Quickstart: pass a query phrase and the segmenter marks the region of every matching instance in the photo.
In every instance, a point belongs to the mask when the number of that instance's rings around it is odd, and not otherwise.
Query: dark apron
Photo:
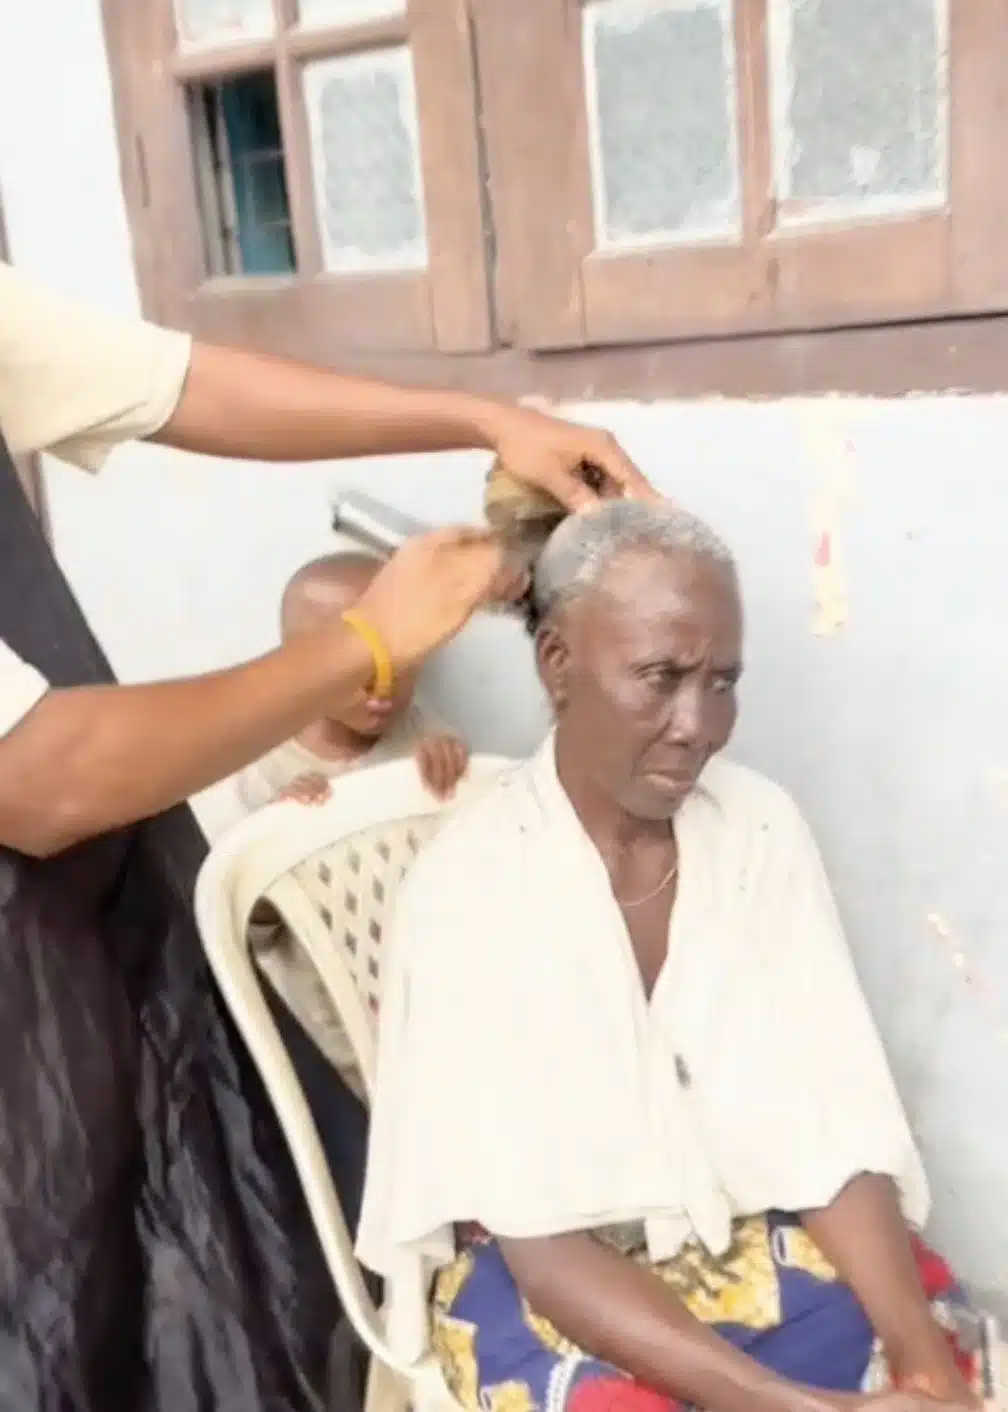
[[[330,1339],[342,1318],[283,1141],[258,1080],[213,988],[192,921],[190,898],[205,847],[188,809],[182,808],[42,862],[0,848],[0,1412],[299,1412],[328,1405],[347,1412],[360,1408],[360,1367],[347,1338],[327,1391]],[[57,686],[112,682],[112,675],[27,506],[9,457],[0,441],[0,637]]]

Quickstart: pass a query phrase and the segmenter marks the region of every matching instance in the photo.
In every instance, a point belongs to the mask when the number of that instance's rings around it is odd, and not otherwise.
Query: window
[[[212,277],[231,275],[294,275],[297,268],[281,134],[275,77],[269,70],[187,88],[187,98],[206,271]]]
[[[567,6],[534,0],[493,0],[496,98],[514,150],[508,187],[528,194],[522,241],[531,250],[548,253],[542,277],[521,251],[515,252],[516,325],[529,345],[542,348],[874,322],[1003,308],[1008,300],[1008,245],[998,233],[1003,203],[991,190],[1008,132],[1001,76],[1006,57],[1004,17],[996,0],[598,0]],[[532,142],[533,130],[550,134],[548,142]],[[552,191],[549,204],[532,195]]]
[[[1008,184],[999,179],[1000,154],[1008,148],[1008,32],[998,0],[180,0],[104,0],[141,286],[151,312],[211,337],[244,340],[327,360],[349,355],[453,355],[460,376],[550,353],[945,319],[1008,311]]]
[[[327,359],[340,349],[451,353],[488,347],[490,327],[474,75],[468,28],[448,0],[342,0],[106,0],[106,26],[120,108],[132,131],[122,150],[142,288],[151,313],[210,337],[247,341]]]

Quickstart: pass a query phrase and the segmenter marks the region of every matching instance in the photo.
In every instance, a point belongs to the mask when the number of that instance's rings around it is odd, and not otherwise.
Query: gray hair
[[[670,503],[620,499],[606,501],[593,512],[566,517],[549,538],[535,566],[528,613],[529,627],[534,630],[548,616],[599,584],[614,562],[624,553],[637,548],[664,553],[687,552],[735,571],[734,557],[722,539],[700,518]]]

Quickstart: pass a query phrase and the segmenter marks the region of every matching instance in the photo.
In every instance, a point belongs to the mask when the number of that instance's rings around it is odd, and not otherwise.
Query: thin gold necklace
[[[636,908],[653,899],[668,887],[677,876],[679,868],[679,859],[677,855],[670,869],[655,888],[638,898],[631,900],[617,899],[623,908]],[[674,843],[674,831],[670,822],[669,831]]]

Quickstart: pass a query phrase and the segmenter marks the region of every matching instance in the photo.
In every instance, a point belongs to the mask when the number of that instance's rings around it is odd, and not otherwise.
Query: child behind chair
[[[248,768],[237,778],[238,792],[245,808],[252,812],[277,799],[293,799],[306,804],[321,803],[329,796],[334,778],[363,766],[412,755],[427,786],[438,796],[449,796],[468,766],[469,749],[460,739],[436,726],[414,701],[415,674],[397,677],[388,702],[373,701],[362,691],[353,702],[334,704],[332,711]],[[281,603],[281,625],[283,640],[334,622],[360,598],[380,567],[379,560],[357,553],[337,553],[317,559],[303,566],[288,583]]]

